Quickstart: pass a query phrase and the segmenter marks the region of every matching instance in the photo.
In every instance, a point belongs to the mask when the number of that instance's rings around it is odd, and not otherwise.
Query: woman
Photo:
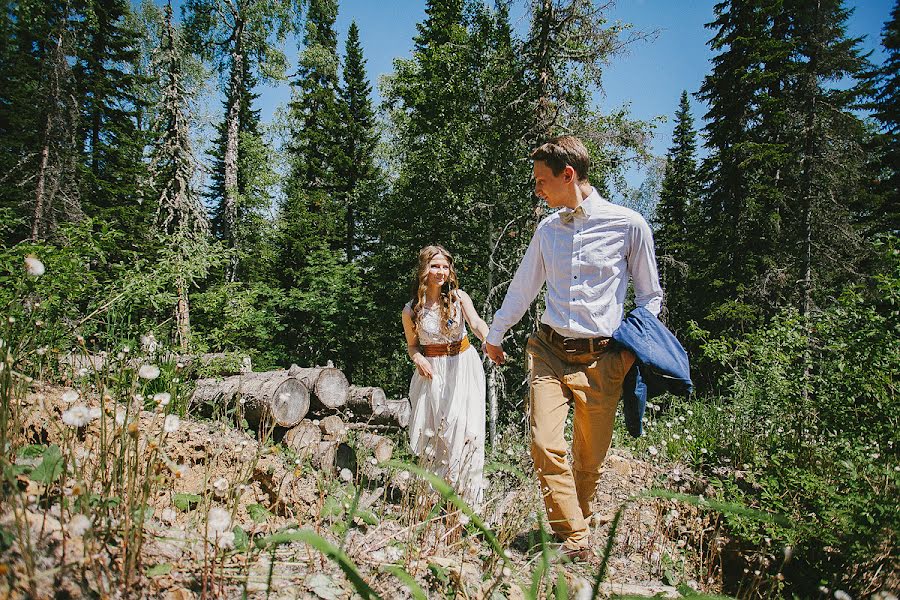
[[[478,506],[483,498],[484,485],[483,481],[485,428],[485,380],[481,357],[468,341],[465,320],[481,341],[488,334],[488,328],[475,309],[470,296],[460,289],[451,254],[441,246],[431,245],[420,250],[415,283],[411,300],[404,306],[402,317],[408,353],[416,367],[410,385],[410,397],[412,412],[409,431],[411,448],[434,472],[448,480],[466,501]]]

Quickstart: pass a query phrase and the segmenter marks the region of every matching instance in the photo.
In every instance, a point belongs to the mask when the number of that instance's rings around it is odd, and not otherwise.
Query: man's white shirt
[[[545,218],[538,226],[521,263],[509,287],[501,308],[496,312],[486,342],[499,346],[506,332],[520,320],[546,281],[546,310],[540,320],[564,336],[576,338],[611,336],[622,321],[629,275],[634,283],[636,305],[644,307],[655,315],[659,313],[663,294],[658,277],[652,233],[646,221],[639,213],[605,200],[594,190],[580,205],[584,212],[579,211],[570,222],[564,222],[560,214],[573,212],[566,208]]]

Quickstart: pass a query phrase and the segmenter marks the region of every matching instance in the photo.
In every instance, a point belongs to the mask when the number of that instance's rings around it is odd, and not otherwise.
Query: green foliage
[[[900,446],[896,373],[900,371],[900,266],[895,239],[889,238],[877,244],[884,263],[866,287],[848,286],[832,305],[805,317],[786,309],[766,327],[738,338],[708,338],[703,346],[708,359],[716,361],[726,370],[724,398],[676,403],[639,445],[653,448],[669,459],[688,459],[707,475],[721,500],[787,516],[792,524],[750,518],[739,512],[730,512],[726,520],[730,531],[749,552],[765,553],[762,548],[792,546],[794,559],[783,568],[789,590],[800,596],[815,594],[818,582],[861,594],[863,589],[878,589],[890,576],[894,534],[898,529],[900,472],[897,468]]]

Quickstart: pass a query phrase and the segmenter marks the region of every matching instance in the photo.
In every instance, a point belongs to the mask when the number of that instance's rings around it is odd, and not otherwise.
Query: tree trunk
[[[292,376],[277,372],[254,374],[250,376],[237,375],[220,380],[214,379],[204,379],[197,382],[192,401],[202,406],[229,408],[239,401],[242,405],[244,417],[251,426],[257,428],[268,422],[284,427],[292,427],[299,423],[308,412],[310,404],[309,391],[303,383]]]
[[[304,368],[293,364],[288,371],[289,375],[295,377],[305,384],[307,388],[313,395],[313,407],[317,409],[327,409],[334,410],[342,407],[347,403],[350,386],[346,377],[339,369],[332,367],[318,367]]]
[[[238,253],[240,242],[237,235],[238,155],[241,90],[244,57],[242,43],[243,22],[239,20],[234,31],[235,44],[231,56],[231,67],[229,87],[229,103],[226,116],[226,146],[223,160],[224,168],[224,192],[223,205],[225,236],[235,251],[226,270],[226,280],[237,281]]]
[[[180,278],[177,284],[177,301],[175,313],[177,344],[181,352],[187,353],[189,349],[190,330],[189,303],[186,282]]]
[[[350,386],[347,404],[348,409],[356,416],[366,419],[371,424],[398,426],[404,428],[408,426],[411,414],[411,407],[409,401],[405,399],[397,400],[387,399],[383,389],[376,387],[362,387]]]

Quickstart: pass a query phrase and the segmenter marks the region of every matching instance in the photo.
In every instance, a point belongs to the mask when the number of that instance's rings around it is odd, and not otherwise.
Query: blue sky
[[[648,120],[661,115],[670,116],[675,112],[681,91],[696,92],[708,72],[711,53],[707,44],[712,32],[703,26],[713,19],[714,0],[618,0],[608,18],[632,24],[639,30],[659,32],[655,40],[634,44],[626,54],[616,59],[604,73],[604,95],[598,99],[601,109],[611,109],[628,104],[633,117]],[[341,0],[336,27],[340,36],[339,48],[342,53],[346,32],[352,19],[358,24],[369,76],[377,95],[377,83],[380,76],[391,72],[393,58],[410,56],[417,23],[424,19],[424,0]],[[849,34],[865,37],[862,48],[873,51],[872,60],[880,64],[884,57],[880,47],[880,35],[884,23],[889,17],[894,0],[858,0],[847,3],[855,9],[849,23]],[[289,97],[287,84],[260,89],[259,105],[264,120],[268,120],[277,106],[286,102]],[[671,142],[672,122],[671,118],[657,128],[653,145],[655,153],[663,155]],[[524,31],[529,24],[521,0],[512,15],[514,27]],[[704,110],[692,97],[693,113],[699,127]],[[292,65],[296,65],[296,44],[289,41],[287,50]],[[634,176],[631,184],[640,183]]]

